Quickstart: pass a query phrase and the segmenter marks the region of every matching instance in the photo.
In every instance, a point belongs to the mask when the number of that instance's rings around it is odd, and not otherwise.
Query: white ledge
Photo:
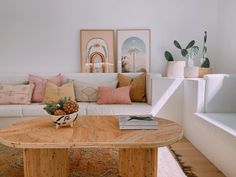
[[[236,113],[194,113],[195,115],[204,120],[208,122],[221,129],[235,137],[236,137]]]

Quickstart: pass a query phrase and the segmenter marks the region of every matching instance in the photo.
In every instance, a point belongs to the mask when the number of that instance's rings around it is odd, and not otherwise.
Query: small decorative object
[[[182,48],[178,41],[176,40],[174,40],[174,44],[176,48],[180,49],[181,53],[182,56],[187,59],[187,67],[184,66],[186,65],[180,64],[178,65],[176,64],[177,62],[174,63],[172,54],[168,51],[165,51],[165,57],[168,62],[167,76],[170,77],[198,77],[198,67],[194,67],[194,63],[193,60],[196,56],[198,54],[199,48],[198,46],[194,46],[195,42],[194,40],[191,40],[185,48]],[[175,67],[172,65],[176,65]],[[178,62],[180,62],[179,60]]]
[[[165,55],[166,60],[168,61],[167,70],[167,77],[182,78],[184,77],[184,68],[186,64],[186,62],[184,61],[174,61],[172,54],[168,51],[165,51],[164,55]]]
[[[114,72],[115,67],[114,62],[114,30],[80,30],[80,35],[81,57],[81,72],[94,73],[105,73]]]
[[[61,98],[58,102],[51,102],[45,103],[46,105],[44,108],[50,116],[51,120],[56,124],[56,128],[58,128],[61,126],[66,126],[70,125],[72,127],[75,120],[77,119],[78,115],[79,105],[75,102],[70,100],[70,98],[64,97],[65,98]]]
[[[186,63],[185,61],[170,61],[168,62],[167,71],[167,77],[182,78],[184,77],[184,70]]]
[[[207,48],[206,44],[207,38],[207,31],[205,31],[204,39],[203,48],[203,57],[202,57],[200,62],[201,64],[201,68],[199,68],[199,77],[202,77],[207,74],[211,74],[212,72],[212,68],[210,68],[210,62],[208,58],[207,57]]]
[[[117,45],[118,65],[118,72],[120,73],[139,72],[149,72],[150,49],[150,33],[151,33],[150,29],[124,29],[120,30],[117,30]]]

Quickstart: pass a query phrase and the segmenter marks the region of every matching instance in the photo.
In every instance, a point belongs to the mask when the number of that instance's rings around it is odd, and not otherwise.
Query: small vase
[[[199,67],[185,67],[184,70],[184,76],[187,78],[198,78],[199,76]]]
[[[187,67],[194,67],[194,62],[192,58],[188,58],[187,61]]]

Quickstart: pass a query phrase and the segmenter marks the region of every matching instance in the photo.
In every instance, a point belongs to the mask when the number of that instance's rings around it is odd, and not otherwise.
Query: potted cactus
[[[208,58],[207,57],[207,48],[206,44],[207,38],[207,31],[205,31],[204,37],[203,48],[203,52],[202,50],[203,55],[200,62],[201,66],[201,68],[199,68],[199,77],[202,77],[207,74],[211,74],[212,72],[212,68],[210,68],[210,62]]]
[[[194,46],[195,42],[194,40],[190,41],[186,47],[184,48],[183,49],[177,40],[174,40],[174,44],[176,48],[180,49],[181,55],[185,58],[187,59],[187,67],[185,67],[185,61],[176,61],[174,62],[172,54],[168,51],[165,51],[165,57],[168,62],[167,76],[169,77],[173,75],[176,77],[176,73],[181,77],[197,77],[198,75],[198,67],[194,67],[194,63],[193,60],[196,56],[198,54],[199,48],[198,46]],[[183,63],[180,63],[181,62]]]

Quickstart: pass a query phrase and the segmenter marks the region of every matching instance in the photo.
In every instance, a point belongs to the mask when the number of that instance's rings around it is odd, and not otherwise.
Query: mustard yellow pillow
[[[61,86],[60,87],[53,83],[49,81],[47,81],[45,93],[44,97],[43,102],[50,102],[52,101],[57,102],[63,97],[68,97],[72,100],[75,101],[75,95],[74,91],[73,82],[70,82],[65,84]]]
[[[146,74],[144,73],[136,77],[130,77],[122,74],[118,74],[118,87],[122,87],[130,85],[131,86],[130,93],[130,97],[132,102],[146,102]]]

